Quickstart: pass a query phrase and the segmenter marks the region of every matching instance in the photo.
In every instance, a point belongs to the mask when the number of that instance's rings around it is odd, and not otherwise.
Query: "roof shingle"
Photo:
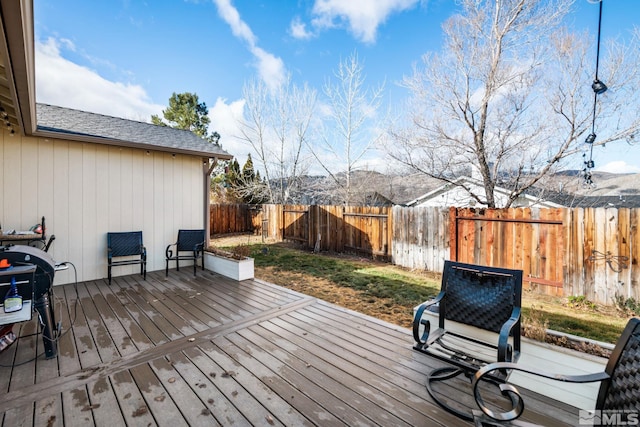
[[[54,134],[58,137],[100,143],[150,149],[225,159],[229,159],[233,157],[219,146],[209,142],[187,130],[176,129],[166,126],[162,126],[78,110],[38,103],[36,107],[37,121],[37,134],[46,135]]]

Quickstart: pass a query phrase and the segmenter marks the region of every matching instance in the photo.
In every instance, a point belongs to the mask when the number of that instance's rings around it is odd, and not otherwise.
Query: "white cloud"
[[[285,80],[286,73],[283,61],[278,57],[257,46],[257,38],[253,33],[251,29],[241,18],[236,8],[231,4],[231,0],[214,0],[220,16],[230,27],[234,36],[247,43],[249,50],[257,61],[256,67],[261,78],[267,85],[270,89],[274,89],[281,85]]]
[[[357,39],[366,43],[371,43],[375,42],[378,28],[391,14],[407,10],[415,6],[421,0],[353,0],[349,1],[339,0],[316,0],[312,12],[314,16],[311,23],[314,27],[320,29],[333,28],[346,23],[349,29]]]
[[[630,165],[624,161],[613,161],[608,163],[601,167],[596,168],[596,170],[601,172],[618,173],[622,174],[623,173],[640,173],[640,167]]]
[[[245,100],[242,99],[230,102],[225,99],[218,98],[214,106],[209,109],[209,117],[211,121],[209,127],[210,132],[217,131],[221,136],[220,142],[224,150],[238,158],[240,162],[245,160],[248,153],[253,150],[249,147],[247,143],[240,140],[241,131],[238,122],[242,118],[245,104]]]
[[[61,50],[65,48],[73,50],[73,44],[67,40],[50,38],[44,42],[36,41],[35,45],[36,63],[36,96],[37,102],[141,121],[149,121],[152,114],[160,114],[164,106],[152,102],[142,86],[110,81],[102,77],[95,71],[71,62],[62,56]]]
[[[289,32],[291,36],[297,39],[308,39],[313,38],[314,34],[306,30],[306,24],[302,22],[299,17],[295,17],[291,22]]]

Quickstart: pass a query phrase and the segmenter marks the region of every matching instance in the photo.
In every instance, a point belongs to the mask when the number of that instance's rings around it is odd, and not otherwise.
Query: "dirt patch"
[[[372,298],[356,290],[338,286],[324,279],[314,278],[310,280],[301,274],[281,271],[275,271],[274,267],[256,268],[255,273],[256,277],[271,283],[277,283],[282,286],[364,314],[405,327],[411,327],[412,321],[412,313],[406,307],[393,303],[391,299]]]

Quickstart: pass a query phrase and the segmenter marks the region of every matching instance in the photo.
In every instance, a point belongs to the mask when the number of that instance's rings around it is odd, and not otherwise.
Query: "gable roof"
[[[44,137],[61,138],[74,140],[145,149],[150,149],[175,153],[213,157],[220,159],[230,159],[234,156],[229,154],[218,145],[211,143],[189,131],[137,121],[45,104],[36,103],[37,128],[33,135]]]
[[[443,201],[435,203],[449,206],[467,206],[473,199],[467,194],[466,190],[462,190],[462,186],[474,188],[479,191],[483,191],[483,185],[481,181],[467,176],[461,176],[450,183],[446,183],[435,189],[417,198],[406,203],[406,206],[419,206],[435,199],[440,195]],[[517,206],[521,206],[525,205],[529,206],[534,205],[541,207],[563,207],[560,204],[524,193],[517,197],[515,202]],[[506,198],[510,196],[511,192],[504,188],[495,185],[494,190],[494,195]]]

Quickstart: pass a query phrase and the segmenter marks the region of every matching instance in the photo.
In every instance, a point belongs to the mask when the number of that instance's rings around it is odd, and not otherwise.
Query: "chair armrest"
[[[501,328],[498,343],[498,362],[513,362],[513,350],[508,341],[509,337],[514,326],[520,321],[521,313],[521,307],[515,307],[512,311],[510,318],[505,322]],[[519,351],[519,345],[516,346],[516,351]],[[519,339],[518,337],[513,339]]]
[[[531,368],[519,364],[507,362],[497,362],[485,366],[476,372],[472,381],[472,387],[475,401],[484,414],[497,421],[509,421],[517,419],[522,413],[524,409],[524,402],[517,388],[511,384],[507,383],[500,384],[501,394],[508,397],[511,401],[511,409],[505,412],[495,412],[488,408],[481,396],[478,386],[483,377],[497,370],[515,370],[527,373],[533,375],[563,382],[576,383],[586,383],[603,381],[609,379],[609,375],[605,372],[601,372],[592,374],[574,375],[566,375],[550,373],[542,371],[536,371]]]
[[[141,247],[141,251],[142,259],[145,260],[146,260],[147,256],[147,251],[145,246],[143,246]]]
[[[173,252],[170,248],[173,246],[177,246],[177,242],[175,243],[170,244],[166,247],[166,251],[165,252],[166,258],[170,258],[173,256]]]
[[[204,247],[204,242],[196,244],[194,248],[194,252],[199,253],[197,252],[202,252]]]
[[[430,328],[430,321],[421,318],[425,310],[429,307],[440,302],[445,296],[445,292],[441,291],[434,299],[423,302],[418,308],[414,317],[413,324],[413,336],[417,346],[421,346],[426,344],[429,336]],[[420,325],[424,325],[425,328],[422,334],[420,334]]]

